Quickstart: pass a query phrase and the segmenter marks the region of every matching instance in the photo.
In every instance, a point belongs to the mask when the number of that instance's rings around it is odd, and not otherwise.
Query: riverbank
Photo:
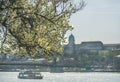
[[[39,69],[0,69],[0,72],[20,72],[22,70],[31,70],[41,72],[45,72],[58,73],[71,72],[109,72],[107,73],[112,72],[116,72],[120,73],[120,70],[101,70],[103,71],[99,70],[87,70],[75,71],[42,71]]]

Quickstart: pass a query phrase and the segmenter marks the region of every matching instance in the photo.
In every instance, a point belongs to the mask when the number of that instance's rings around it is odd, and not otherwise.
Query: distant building
[[[80,46],[80,49],[91,50],[103,50],[104,48],[104,46],[102,42],[100,41],[91,41],[87,42],[82,42]]]
[[[120,55],[118,55],[114,57],[114,65],[117,70],[120,70]]]
[[[69,43],[66,45],[64,45],[64,54],[72,55],[77,53],[80,49],[80,44],[75,44],[75,39],[73,35],[71,34],[69,37]]]
[[[89,41],[83,42],[80,44],[75,44],[75,39],[72,33],[69,37],[68,44],[66,45],[64,45],[64,54],[69,55],[74,55],[79,54],[79,51],[82,50],[120,50],[120,44],[104,44],[100,41]]]
[[[104,44],[104,49],[109,50],[120,50],[120,44]]]

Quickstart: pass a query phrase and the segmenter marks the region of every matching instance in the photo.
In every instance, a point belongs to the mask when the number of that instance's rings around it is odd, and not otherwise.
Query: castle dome
[[[72,33],[69,37],[69,41],[72,40],[74,41],[75,40],[73,35]]]
[[[75,40],[73,35],[72,33],[69,37],[69,44],[71,45],[75,44]]]

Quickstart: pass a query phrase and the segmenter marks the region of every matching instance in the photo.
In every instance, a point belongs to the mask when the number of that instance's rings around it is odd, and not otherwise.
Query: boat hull
[[[18,76],[18,78],[23,79],[43,79],[43,75],[42,77],[41,73],[37,72],[27,71],[23,72],[20,72]]]
[[[39,77],[20,77],[18,76],[19,79],[43,79],[43,76]]]

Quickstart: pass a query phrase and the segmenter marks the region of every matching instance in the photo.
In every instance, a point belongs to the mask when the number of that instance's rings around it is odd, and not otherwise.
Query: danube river
[[[38,79],[21,79],[17,78],[17,77],[19,73],[17,72],[0,72],[0,82],[120,82],[120,73],[112,73],[104,72],[106,73],[102,72],[77,72],[79,73],[74,72],[70,72],[68,73],[69,72],[61,73],[56,73],[42,72],[42,74],[44,77],[42,80]]]

